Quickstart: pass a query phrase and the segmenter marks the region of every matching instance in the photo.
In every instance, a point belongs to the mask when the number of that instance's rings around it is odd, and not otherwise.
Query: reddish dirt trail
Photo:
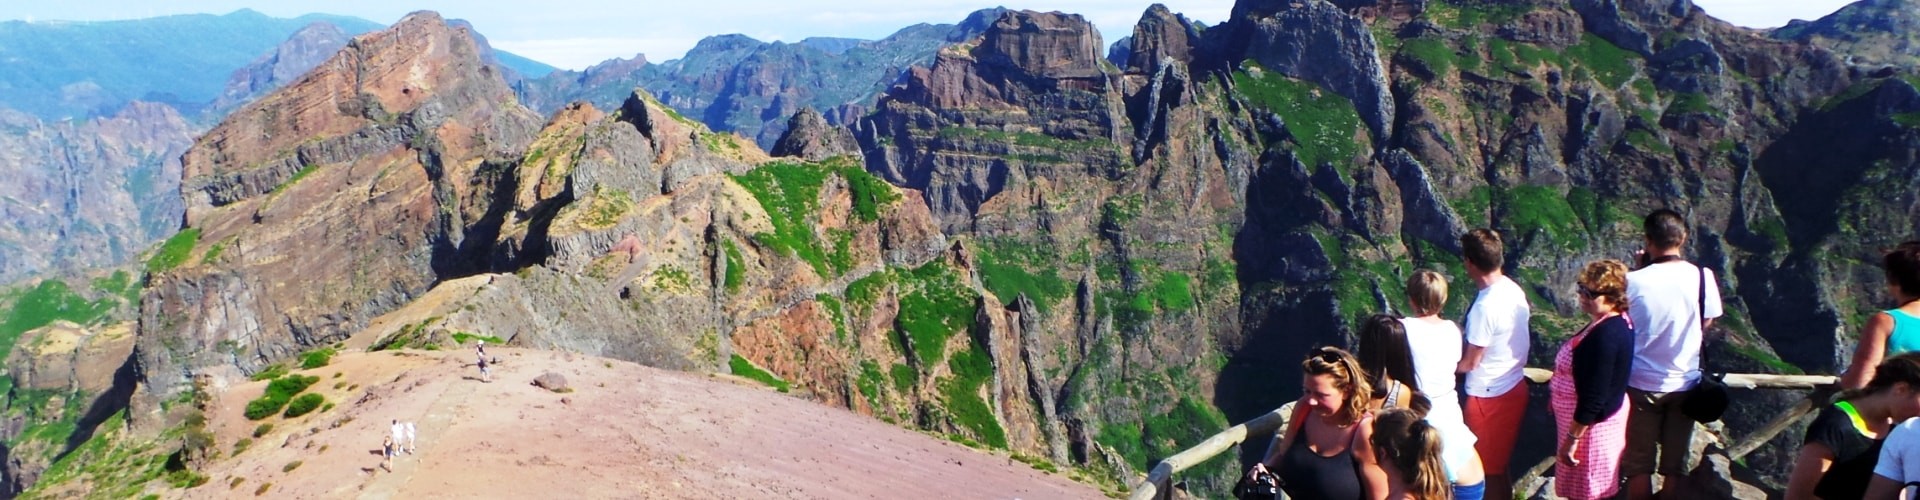
[[[723,378],[654,369],[627,363],[552,352],[499,348],[492,353],[501,359],[492,383],[480,383],[467,351],[343,354],[332,365],[303,373],[323,378],[314,388],[338,407],[298,419],[268,418],[276,427],[240,455],[222,458],[207,471],[211,481],[200,488],[160,492],[197,498],[247,496],[269,482],[266,496],[281,498],[1009,498],[1037,499],[1102,497],[1095,488],[1012,461],[862,416]],[[240,410],[263,390],[264,382],[235,387],[223,396],[213,425],[224,452],[260,424],[245,420]],[[419,455],[400,455],[392,473],[380,469],[379,445],[392,419],[419,423]],[[558,395],[530,385],[531,379],[550,370],[566,377],[575,392]],[[289,473],[282,470],[296,459],[302,463]]]

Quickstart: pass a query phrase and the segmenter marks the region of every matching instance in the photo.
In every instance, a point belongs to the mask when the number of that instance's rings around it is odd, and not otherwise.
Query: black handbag
[[[1702,331],[1701,366],[1703,373],[1699,383],[1692,389],[1687,392],[1686,398],[1681,405],[1681,410],[1684,415],[1697,422],[1705,424],[1720,420],[1730,404],[1729,390],[1723,379],[1724,373],[1706,372],[1706,355],[1705,332]],[[1705,269],[1701,267],[1699,312],[1704,317],[1704,308],[1706,280]]]

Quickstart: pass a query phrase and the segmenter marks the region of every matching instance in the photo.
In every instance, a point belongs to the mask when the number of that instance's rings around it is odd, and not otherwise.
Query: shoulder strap
[[[1697,315],[1699,323],[1702,325],[1700,353],[1700,369],[1703,374],[1707,372],[1707,364],[1706,362],[1708,350],[1707,341],[1707,333],[1705,329],[1705,291],[1707,279],[1706,274],[1706,269],[1702,266],[1696,264],[1700,279],[1699,284],[1697,304]]]

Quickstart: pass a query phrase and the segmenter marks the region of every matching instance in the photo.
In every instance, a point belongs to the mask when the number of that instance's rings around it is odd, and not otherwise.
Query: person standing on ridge
[[[1874,376],[1874,367],[1878,366],[1883,358],[1907,352],[1920,351],[1920,241],[1907,241],[1882,257],[1889,295],[1894,299],[1895,307],[1874,315],[1864,325],[1851,364],[1840,380],[1842,388],[1855,389],[1865,386]]]
[[[1640,500],[1654,497],[1653,473],[1662,475],[1661,497],[1674,498],[1679,484],[1690,470],[1690,443],[1696,422],[1682,412],[1688,391],[1696,386],[1701,378],[1701,353],[1705,332],[1722,312],[1719,290],[1712,271],[1685,261],[1682,251],[1688,241],[1687,222],[1678,212],[1660,208],[1644,218],[1645,248],[1638,256],[1640,268],[1628,274],[1626,300],[1631,306],[1627,313],[1636,332],[1634,356],[1628,383],[1630,405],[1627,444],[1621,472],[1629,478],[1629,499]]]
[[[1479,290],[1466,318],[1466,345],[1455,373],[1464,373],[1467,396],[1464,412],[1465,424],[1477,438],[1475,446],[1486,472],[1486,498],[1512,498],[1512,482],[1508,471],[1510,460],[1527,407],[1529,396],[1524,377],[1524,364],[1530,352],[1530,306],[1523,289],[1504,274],[1504,246],[1498,232],[1483,228],[1471,231],[1461,237],[1466,271]]]
[[[487,383],[491,382],[490,361],[484,349],[485,340],[476,340],[476,347],[477,365],[480,372],[482,381]]]

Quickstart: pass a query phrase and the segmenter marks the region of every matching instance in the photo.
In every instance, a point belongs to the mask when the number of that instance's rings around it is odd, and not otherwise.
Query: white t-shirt
[[[1492,397],[1505,394],[1524,380],[1524,364],[1530,352],[1530,308],[1524,291],[1508,277],[1500,276],[1491,285],[1480,290],[1466,319],[1466,343],[1485,348],[1477,367],[1465,375],[1466,394],[1475,397]]]
[[[1701,310],[1702,268],[1686,262],[1676,261],[1651,265],[1628,274],[1626,296],[1630,306],[1628,313],[1636,332],[1634,356],[1628,386],[1648,392],[1674,392],[1691,388],[1700,378],[1700,354],[1703,337],[1702,321],[1722,316],[1722,306],[1717,283],[1711,270],[1704,270],[1705,290],[1704,316]]]
[[[1462,334],[1458,326],[1451,321],[1430,322],[1413,318],[1401,318],[1412,358],[1419,390],[1432,400],[1437,410],[1444,405],[1451,405],[1458,410],[1458,400],[1455,390],[1455,369],[1462,355]]]
[[[1884,442],[1873,474],[1899,482],[1903,484],[1920,480],[1920,418],[1912,418],[1896,426],[1892,429]]]

